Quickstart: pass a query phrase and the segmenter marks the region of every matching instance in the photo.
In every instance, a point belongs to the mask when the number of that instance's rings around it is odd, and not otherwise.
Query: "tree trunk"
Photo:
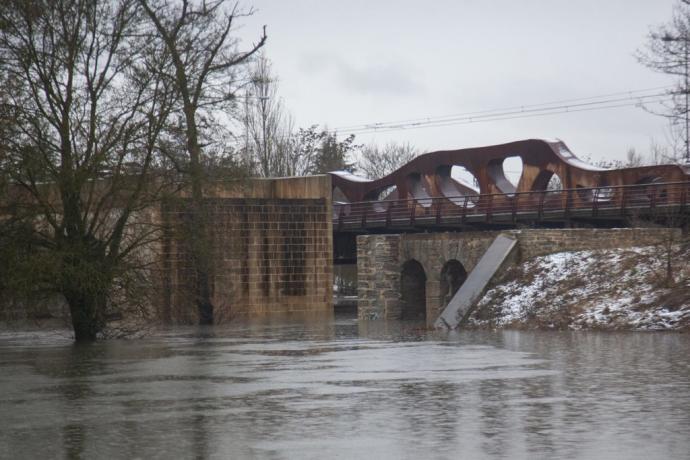
[[[669,288],[673,286],[674,282],[673,269],[672,263],[673,251],[673,240],[671,235],[672,229],[669,229],[669,241],[667,242],[666,253],[666,266],[665,287]]]
[[[92,295],[81,293],[74,293],[67,295],[67,301],[70,309],[72,324],[75,336],[75,342],[92,342],[96,341],[98,337],[98,333],[102,332],[105,325],[105,295]]]
[[[201,148],[198,141],[198,132],[196,126],[194,110],[189,103],[185,111],[187,126],[188,149],[190,156],[190,174],[192,199],[191,204],[191,221],[188,235],[191,241],[192,255],[196,277],[195,296],[199,317],[199,324],[204,325],[214,324],[214,307],[211,301],[211,243],[209,235],[208,223],[204,209],[203,187],[204,175],[201,163]]]

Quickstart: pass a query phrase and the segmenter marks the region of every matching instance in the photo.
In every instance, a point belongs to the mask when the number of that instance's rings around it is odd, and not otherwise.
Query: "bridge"
[[[416,158],[385,177],[375,180],[367,180],[345,172],[332,172],[334,268],[336,277],[348,275],[342,270],[355,264],[359,319],[386,318],[425,318],[428,323],[453,328],[470,312],[479,295],[503,265],[516,263],[517,257],[527,258],[556,251],[571,251],[658,244],[664,236],[664,229],[610,230],[615,227],[633,227],[652,222],[671,227],[686,227],[690,213],[690,166],[660,165],[614,169],[599,168],[579,160],[562,141],[526,140],[494,146],[427,153]],[[508,172],[517,163],[521,169],[518,180],[510,182]],[[579,230],[555,230],[559,227],[587,227]],[[526,227],[538,227],[533,230],[511,230]]]
[[[526,140],[494,146],[428,153],[418,157],[387,176],[371,181],[343,172],[331,172],[333,195],[333,227],[336,235],[346,233],[393,233],[471,228],[502,228],[528,224],[560,226],[580,221],[596,226],[613,227],[639,219],[652,219],[667,224],[677,225],[678,216],[687,216],[690,197],[690,166],[661,165],[615,169],[603,169],[584,163],[573,154],[562,141]],[[516,184],[508,180],[504,166],[510,160],[522,163],[522,171]],[[463,180],[452,173],[459,167],[472,181]]]

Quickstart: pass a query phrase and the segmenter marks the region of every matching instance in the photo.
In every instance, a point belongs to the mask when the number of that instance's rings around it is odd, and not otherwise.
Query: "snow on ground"
[[[664,287],[665,271],[665,251],[657,247],[646,247],[596,251],[563,252],[535,258],[509,271],[498,284],[486,293],[469,319],[469,326],[482,327],[515,327],[526,328],[581,329],[690,330],[690,253],[674,254],[675,284],[670,288]]]

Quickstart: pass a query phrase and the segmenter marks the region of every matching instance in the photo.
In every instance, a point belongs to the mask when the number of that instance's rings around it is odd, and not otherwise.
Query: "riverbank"
[[[566,252],[537,257],[507,271],[497,284],[486,293],[469,319],[467,327],[474,328],[637,330],[671,330],[690,331],[690,250],[681,251],[673,250],[673,283],[666,283],[666,251],[658,246],[609,250]]]

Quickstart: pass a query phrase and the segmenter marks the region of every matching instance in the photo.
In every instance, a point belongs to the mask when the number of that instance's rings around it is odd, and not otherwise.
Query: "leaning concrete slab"
[[[454,329],[472,312],[473,308],[489,282],[516,246],[517,240],[508,236],[501,234],[496,237],[455,295],[435,322],[435,327],[442,328]]]

